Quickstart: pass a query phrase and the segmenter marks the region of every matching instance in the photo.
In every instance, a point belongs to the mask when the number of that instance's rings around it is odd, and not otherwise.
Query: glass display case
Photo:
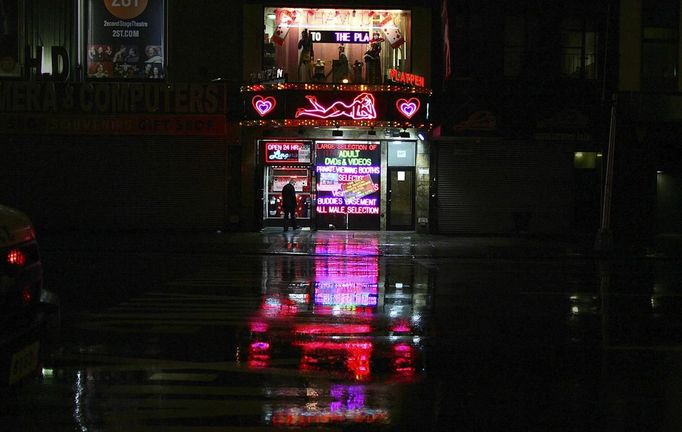
[[[311,173],[309,169],[305,167],[287,167],[267,166],[265,172],[265,200],[264,219],[283,219],[282,200],[281,194],[283,186],[287,184],[290,179],[294,178],[294,187],[296,191],[297,205],[295,214],[297,219],[309,219],[311,216],[312,199],[311,194]]]

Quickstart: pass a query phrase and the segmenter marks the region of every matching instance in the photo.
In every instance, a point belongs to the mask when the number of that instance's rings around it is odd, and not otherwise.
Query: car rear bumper
[[[30,314],[17,321],[17,325],[2,329],[0,333],[0,388],[14,385],[35,373],[38,369],[40,362],[48,351],[46,347],[51,345],[60,324],[59,311],[59,302],[57,296],[51,293],[45,292],[41,297],[41,301],[35,306]]]

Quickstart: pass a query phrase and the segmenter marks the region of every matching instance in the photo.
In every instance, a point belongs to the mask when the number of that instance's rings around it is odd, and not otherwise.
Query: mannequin
[[[372,39],[370,41],[370,49],[365,53],[364,58],[367,67],[366,70],[366,82],[372,84],[379,84],[382,82],[381,65],[380,52],[381,54],[381,45],[384,40],[379,34],[378,32],[374,32]]]
[[[339,58],[333,61],[331,73],[333,73],[333,82],[341,82],[345,79],[350,79],[350,68],[348,59],[345,53],[345,48],[344,44],[340,44],[338,48],[338,52]]]
[[[307,29],[304,29],[301,35],[301,38],[298,43],[298,49],[300,49],[299,64],[298,69],[299,81],[304,82],[308,82],[312,81],[313,65],[314,53],[312,40]]]

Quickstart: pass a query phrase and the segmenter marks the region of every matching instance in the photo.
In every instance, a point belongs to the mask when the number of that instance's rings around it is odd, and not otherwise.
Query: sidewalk
[[[486,236],[468,237],[393,231],[312,231],[305,229],[285,233],[279,228],[267,228],[259,232],[186,232],[182,231],[160,232],[104,232],[46,233],[39,238],[42,248],[133,252],[198,253],[216,253],[228,255],[266,255],[271,254],[328,255],[354,255],[420,257],[445,257],[491,259],[589,258],[604,257],[645,259],[660,258],[682,258],[682,238],[667,238],[661,250],[627,254],[615,252],[608,255],[595,253],[593,239],[572,240],[523,236],[515,237],[498,237]]]
[[[461,237],[391,231],[312,231],[304,229],[285,233],[279,228],[268,228],[258,232],[110,232],[39,233],[40,247],[52,249],[143,252],[194,253],[217,253],[229,255],[250,254],[351,255],[398,256],[413,257],[507,258],[588,257],[589,253],[585,246],[566,241],[548,239],[513,237]]]

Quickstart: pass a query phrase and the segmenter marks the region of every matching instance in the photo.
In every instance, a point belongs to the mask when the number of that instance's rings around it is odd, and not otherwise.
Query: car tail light
[[[18,249],[12,249],[6,254],[6,259],[9,264],[14,266],[21,267],[25,265],[27,260],[24,252]]]
[[[31,302],[33,296],[32,295],[32,291],[31,293],[30,287],[24,287],[22,291],[22,300],[24,304],[25,305],[29,305]]]

